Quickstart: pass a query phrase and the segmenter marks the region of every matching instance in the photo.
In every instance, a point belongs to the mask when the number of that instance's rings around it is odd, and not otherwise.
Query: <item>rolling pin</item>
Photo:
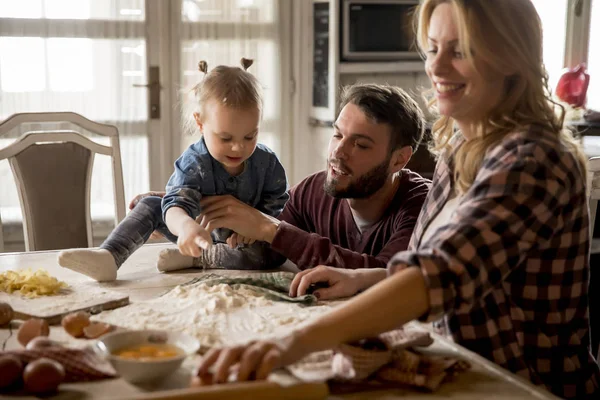
[[[300,383],[288,385],[281,385],[277,383],[266,381],[255,381],[251,382],[230,383],[183,389],[172,390],[154,393],[149,393],[131,398],[131,400],[207,400],[240,399],[245,398],[267,400],[310,400],[325,399],[329,394],[328,388],[326,383]]]

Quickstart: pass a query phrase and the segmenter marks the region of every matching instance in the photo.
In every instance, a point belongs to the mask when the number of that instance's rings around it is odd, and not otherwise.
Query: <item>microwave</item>
[[[341,22],[340,26],[341,34],[341,51],[340,57],[342,61],[382,61],[405,60],[420,60],[421,57],[417,49],[413,24],[413,14],[420,0],[341,0]]]

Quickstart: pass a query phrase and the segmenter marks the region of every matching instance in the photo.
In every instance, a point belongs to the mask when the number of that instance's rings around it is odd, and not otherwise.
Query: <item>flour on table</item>
[[[150,300],[134,303],[118,309],[103,312],[91,318],[129,329],[159,329],[185,332],[198,338],[203,346],[207,347],[244,343],[250,340],[263,339],[284,334],[313,317],[331,309],[332,305],[320,305],[308,307],[294,303],[268,300],[261,294],[244,285],[231,286],[226,284],[208,285],[204,283],[178,286],[163,296]]]

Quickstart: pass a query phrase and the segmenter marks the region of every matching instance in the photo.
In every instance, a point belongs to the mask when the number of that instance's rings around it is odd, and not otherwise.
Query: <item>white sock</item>
[[[114,281],[117,276],[117,267],[113,256],[107,249],[91,249],[83,248],[81,249],[74,249],[61,251],[58,255],[58,261],[59,265],[90,277],[100,282],[105,281]]]
[[[159,257],[157,263],[157,270],[161,272],[165,272],[178,270],[200,266],[200,259],[189,256],[182,255],[177,248],[172,248],[170,249],[164,249],[159,253]]]

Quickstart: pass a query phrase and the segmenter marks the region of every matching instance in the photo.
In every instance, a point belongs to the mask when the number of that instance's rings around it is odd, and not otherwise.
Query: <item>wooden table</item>
[[[450,355],[468,360],[472,365],[471,370],[460,374],[450,382],[446,383],[435,393],[425,393],[407,389],[363,392],[340,396],[329,395],[327,399],[429,399],[454,398],[479,400],[487,398],[502,399],[557,399],[546,391],[538,388],[526,381],[491,362],[438,335],[433,334],[435,342],[428,351],[438,354]],[[118,281],[98,285],[129,294],[131,302],[153,298],[184,282],[204,272],[197,270],[187,270],[180,273],[161,274],[156,271],[155,264],[159,250],[171,245],[159,244],[150,244],[142,247],[120,268]],[[189,380],[189,369],[183,368],[163,382],[148,386],[135,386],[121,379],[107,380],[89,383],[63,384],[59,392],[53,399],[77,399],[120,398],[130,399],[155,398],[190,398],[182,388],[186,388]],[[9,270],[45,268],[51,275],[70,284],[90,281],[89,278],[58,266],[55,251],[46,252],[16,253],[0,254],[0,272]],[[296,385],[293,392],[273,394],[268,391],[258,393],[252,398],[306,398],[301,392],[305,389],[318,397],[317,393],[323,393],[323,389],[311,387],[307,389]],[[8,329],[0,329],[0,343],[7,342],[7,349],[20,347],[14,335],[9,335]],[[282,371],[281,373],[273,374],[271,380],[286,386],[299,383]],[[249,383],[248,390],[263,390],[270,383]],[[65,335],[61,328],[53,327],[50,336]],[[214,396],[207,392],[206,397],[193,397],[198,399],[211,398],[238,398],[239,395],[231,397]],[[411,322],[410,327],[416,329],[428,329],[423,325]],[[20,396],[21,400],[34,398]],[[189,366],[192,360],[183,365]],[[227,271],[233,274],[237,271]]]

